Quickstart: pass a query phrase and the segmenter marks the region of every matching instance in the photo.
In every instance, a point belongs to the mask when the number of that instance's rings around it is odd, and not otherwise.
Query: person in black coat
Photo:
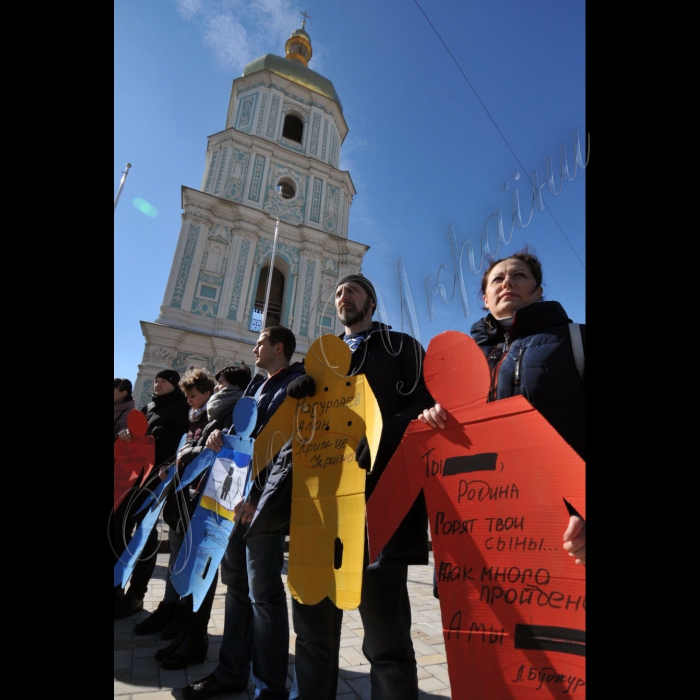
[[[135,401],[132,395],[132,385],[130,380],[125,378],[114,378],[114,441],[116,441],[119,433],[127,428],[127,420],[129,412],[135,408]]]
[[[133,498],[127,497],[123,501],[131,514],[136,513],[152,489],[153,479],[158,479],[160,467],[166,466],[174,462],[179,441],[187,431],[189,423],[188,416],[189,408],[184,394],[179,387],[180,375],[173,369],[165,369],[158,372],[154,380],[154,390],[153,399],[148,405],[141,409],[148,421],[147,435],[153,435],[155,444],[155,458],[153,471],[146,483],[135,491]],[[154,528],[145,545],[140,558],[133,570],[128,591],[121,596],[115,595],[114,619],[125,618],[143,609],[143,600],[151,577],[155,568],[158,543],[158,531]],[[127,516],[129,520],[125,532],[131,535],[146,514],[146,510],[136,516]],[[119,556],[129,544],[121,540],[115,548],[115,555]],[[132,439],[128,428],[119,433],[118,438],[127,441]]]
[[[190,430],[177,458],[178,472],[181,476],[187,466],[197,458],[205,448],[207,439],[212,432],[229,428],[233,422],[233,411],[251,377],[250,370],[244,365],[227,367],[216,374],[217,385],[213,383],[204,370],[196,369],[187,373],[180,383],[190,405]],[[142,635],[162,630],[160,638],[173,640],[169,646],[157,650],[155,656],[164,669],[180,669],[204,659],[209,643],[207,630],[218,581],[218,569],[207,593],[197,611],[192,611],[192,595],[180,598],[169,579],[163,600],[153,614],[134,628],[134,633]],[[179,533],[171,547],[169,571],[173,570],[191,518],[194,514],[209,476],[210,469],[206,469],[193,484],[169,497],[178,496],[164,516],[172,534],[174,530]],[[215,393],[209,397],[209,382]],[[208,400],[203,403],[205,395]]]
[[[377,304],[374,285],[362,275],[347,275],[339,280],[335,292],[335,305],[338,316],[346,331],[340,336],[352,351],[349,375],[365,374],[378,404],[382,419],[382,433],[374,465],[365,482],[365,497],[369,498],[409,424],[418,412],[435,403],[423,382],[422,364],[425,353],[418,341],[406,334],[393,331],[387,325],[371,321]],[[363,652],[370,663],[370,678],[373,698],[412,700],[418,697],[417,666],[410,632],[411,612],[407,588],[408,564],[428,564],[428,519],[422,491],[399,527],[375,561],[370,562],[365,542],[365,561],[359,610],[364,630]],[[297,636],[295,650],[295,671],[290,700],[332,700],[337,694],[340,637],[343,613],[328,597],[314,605],[305,605],[292,598],[293,624]],[[368,442],[363,438],[358,445],[356,456],[359,467],[370,469]],[[294,395],[296,388],[290,385],[290,394]]]
[[[184,444],[178,451],[176,462],[177,473],[169,487],[161,515],[168,526],[169,552],[168,575],[163,598],[152,615],[135,625],[134,634],[141,635],[163,630],[175,616],[181,618],[186,606],[184,602],[180,605],[180,598],[169,577],[175,563],[189,523],[189,494],[182,490],[176,490],[186,465],[191,461],[193,448],[200,440],[209,420],[208,415],[209,402],[215,387],[214,381],[205,369],[195,368],[186,373],[179,383],[179,387],[185,395],[189,406],[189,424]],[[168,467],[160,466],[159,477],[165,481],[168,474]],[[163,638],[173,638],[180,625],[173,622],[174,632],[171,637],[168,632]],[[183,460],[183,453],[189,458]]]
[[[557,301],[543,301],[542,268],[538,257],[527,247],[506,258],[492,261],[482,276],[481,290],[486,316],[472,325],[471,335],[487,357],[491,373],[491,380],[488,400],[492,401],[522,395],[534,406],[581,457],[585,460],[585,394],[584,379],[576,366],[569,327],[571,320]],[[565,532],[563,548],[576,558],[576,563],[586,565],[586,536],[585,523],[579,514],[572,514]],[[438,404],[419,415],[421,421],[435,428],[444,429],[447,412]],[[582,336],[585,341],[585,325],[581,325]]]

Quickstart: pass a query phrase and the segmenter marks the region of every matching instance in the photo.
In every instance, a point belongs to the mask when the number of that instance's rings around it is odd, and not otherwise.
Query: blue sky
[[[586,169],[575,167],[574,132],[580,135],[582,157],[586,163],[585,2],[577,0],[353,0],[260,1],[220,0],[114,0],[114,197],[127,162],[132,164],[114,214],[114,376],[135,379],[145,344],[139,321],[156,321],[162,301],[181,225],[181,186],[201,188],[208,137],[224,129],[232,84],[248,62],[268,52],[283,56],[285,40],[302,22],[301,10],[310,15],[305,28],[312,40],[313,56],[308,66],[334,82],[350,130],[342,146],[340,169],[349,171],[357,191],[350,211],[349,238],[370,245],[362,270],[375,284],[391,326],[417,334],[425,348],[437,333],[453,329],[468,333],[472,324],[483,315],[477,294],[480,275],[471,274],[467,250],[472,246],[478,266],[484,227],[500,207],[508,244],[500,244],[499,257],[530,244],[543,261],[546,298],[560,301],[573,321],[585,322],[585,215]],[[425,287],[435,288],[439,269],[448,299],[456,286],[449,228],[463,257],[461,268],[468,306],[466,313],[458,288],[447,305],[435,294],[431,313]],[[547,179],[547,160],[551,157],[556,195],[541,187],[543,210],[532,206],[532,179],[535,171],[540,185]],[[511,229],[512,201],[517,190],[520,202],[524,227]],[[409,289],[415,313],[402,312],[400,288]],[[565,148],[571,181],[561,181],[560,152]],[[491,251],[495,249],[497,234],[493,217],[488,228]]]

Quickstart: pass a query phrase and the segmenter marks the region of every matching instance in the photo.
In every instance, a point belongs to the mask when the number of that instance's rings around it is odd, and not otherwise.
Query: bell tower
[[[305,17],[301,28],[293,32],[285,44],[285,57],[267,53],[245,66],[242,77],[234,79],[224,130],[209,136],[200,190],[182,186],[182,224],[160,312],[155,322],[140,321],[146,344],[134,391],[138,407],[150,400],[152,381],[159,369],[172,368],[182,374],[194,365],[213,372],[235,363],[253,364],[252,350],[262,327],[281,324],[292,329],[298,341],[294,361],[302,358],[315,338],[327,332],[341,333],[331,297],[338,278],[359,271],[369,246],[349,239],[348,221],[355,189],[349,173],[339,169],[341,146],[348,132],[341,103],[331,81],[308,67],[313,53]],[[266,319],[262,318],[266,288],[270,289]]]

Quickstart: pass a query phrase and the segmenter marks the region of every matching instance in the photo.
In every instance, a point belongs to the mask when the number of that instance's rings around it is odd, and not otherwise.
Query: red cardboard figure
[[[118,439],[114,443],[114,508],[116,509],[121,500],[137,480],[141,477],[139,483],[143,484],[154,466],[155,456],[155,446],[154,437],[146,435],[148,424],[147,418],[140,410],[132,409],[127,416],[127,426],[133,439],[128,442]]]
[[[522,395],[488,403],[489,369],[483,353],[471,338],[453,330],[436,336],[429,345],[425,361],[424,376],[429,392],[448,412],[445,430],[436,430],[416,420],[411,423],[367,505],[370,559],[375,559],[423,488],[428,508],[452,696],[461,700],[514,700],[555,697],[585,698],[585,570],[561,547],[571,505],[585,519],[585,463]]]

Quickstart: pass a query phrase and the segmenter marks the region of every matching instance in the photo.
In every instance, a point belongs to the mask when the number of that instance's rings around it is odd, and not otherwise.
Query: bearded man
[[[377,306],[376,292],[371,282],[361,274],[351,274],[340,279],[335,290],[336,313],[346,330],[341,336],[353,353],[348,376],[364,373],[375,396],[382,415],[382,436],[372,472],[367,475],[365,493],[368,500],[408,425],[423,409],[434,405],[423,379],[422,366],[425,353],[419,342],[407,334],[392,331],[389,325],[371,321]],[[418,696],[417,667],[410,631],[411,613],[407,587],[408,565],[428,565],[428,523],[425,503],[422,491],[395,534],[374,562],[369,562],[367,545],[365,541],[365,565],[359,609],[364,629],[363,653],[370,662],[371,700],[416,700]],[[343,613],[328,597],[314,605],[305,605],[292,598],[293,625],[296,633],[295,672],[290,700],[331,700],[336,697],[338,676],[340,638]],[[359,466],[368,470],[370,461],[366,437],[358,445],[356,455]],[[303,379],[308,385],[310,378],[307,374]]]

